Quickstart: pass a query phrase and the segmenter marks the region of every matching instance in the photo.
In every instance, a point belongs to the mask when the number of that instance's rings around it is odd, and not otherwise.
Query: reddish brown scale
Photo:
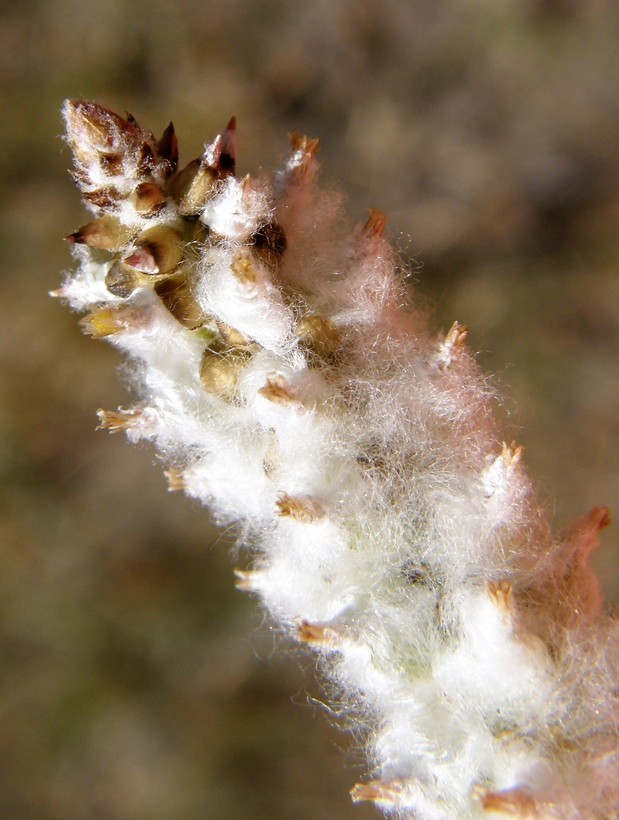
[[[220,144],[218,157],[214,167],[221,176],[225,176],[234,175],[236,170],[236,160],[237,146],[236,127],[237,123],[235,115],[228,122],[226,129],[219,135]]]
[[[103,154],[99,156],[99,164],[104,173],[108,176],[117,176],[123,173],[123,154]]]
[[[178,141],[175,132],[174,126],[171,121],[157,143],[157,152],[159,156],[167,161],[170,167],[169,174],[176,172],[178,164],[179,153],[178,148]]]
[[[138,173],[143,176],[150,176],[155,169],[156,164],[155,157],[153,150],[147,142],[144,141],[140,143],[137,153],[137,161]]]
[[[136,249],[123,260],[128,265],[148,275],[165,274],[172,273],[184,258],[184,242],[182,233],[177,229],[163,225],[157,225],[142,232],[135,241]]]
[[[138,185],[130,196],[130,200],[134,206],[135,210],[143,216],[148,217],[155,215],[160,212],[165,205],[166,199],[165,195],[161,188],[153,183],[143,182]]]
[[[88,203],[102,209],[113,209],[117,207],[122,196],[117,189],[112,186],[108,186],[91,191],[87,191],[82,194],[84,200]],[[78,177],[75,173],[73,177]]]
[[[252,235],[251,240],[255,252],[265,263],[272,270],[276,270],[282,257],[286,250],[287,246],[287,242],[286,235],[282,227],[274,221],[263,225]]]

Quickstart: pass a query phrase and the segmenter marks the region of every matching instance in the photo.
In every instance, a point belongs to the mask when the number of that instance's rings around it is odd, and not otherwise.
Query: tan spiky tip
[[[142,417],[143,413],[142,408],[124,409],[119,407],[117,411],[98,409],[97,414],[100,423],[96,429],[105,429],[112,433],[126,430],[136,426]]]
[[[400,781],[396,780],[385,782],[379,780],[375,780],[367,783],[357,784],[351,789],[350,794],[354,802],[371,802],[392,807],[398,807],[401,803],[401,799],[404,789],[404,784]]]
[[[295,130],[289,136],[291,151],[287,164],[287,168],[289,175],[289,181],[302,187],[311,180],[317,168],[316,156],[319,151],[319,139],[311,139]]]
[[[185,491],[187,488],[187,481],[184,472],[179,469],[171,468],[163,472],[168,484],[168,492],[174,492]]]
[[[440,371],[446,371],[460,355],[464,349],[469,330],[467,326],[455,321],[445,336],[443,340],[439,342],[438,349],[435,359],[435,364]]]
[[[512,616],[514,611],[514,603],[513,586],[511,582],[505,579],[497,581],[487,581],[486,588],[488,593],[495,606],[506,616]]]
[[[263,387],[259,388],[258,393],[273,403],[283,405],[288,405],[294,403],[298,403],[298,398],[295,390],[288,380],[282,374],[275,372],[268,375],[266,383]]]
[[[512,441],[508,444],[502,442],[502,451],[500,457],[503,461],[506,467],[513,467],[521,461],[526,449],[524,445],[517,445],[515,441]]]
[[[446,335],[445,340],[445,344],[449,346],[452,349],[460,349],[464,346],[469,330],[468,326],[461,324],[457,321],[455,321]]]
[[[477,796],[485,812],[490,813],[496,813],[522,820],[536,820],[541,817],[537,803],[528,790],[520,787],[516,787],[511,789],[499,791],[489,791],[477,790]]]
[[[368,209],[368,218],[363,228],[363,234],[369,238],[382,236],[384,232],[388,219],[385,213],[376,209]]]
[[[320,151],[320,143],[318,138],[310,138],[295,129],[288,136],[291,147],[294,152],[298,152],[304,155],[314,156]]]
[[[256,592],[258,589],[258,579],[263,573],[259,570],[242,570],[237,568],[233,570],[236,578],[235,585],[236,588],[242,591],[251,592]]]
[[[287,517],[303,523],[310,523],[325,517],[325,510],[322,504],[318,499],[305,495],[300,495],[292,496],[284,492],[279,492],[276,504],[279,516],[283,517]]]
[[[344,638],[341,632],[329,625],[323,624],[312,623],[304,619],[299,619],[296,624],[295,638],[299,641],[316,647],[333,649],[337,649],[341,648]]]

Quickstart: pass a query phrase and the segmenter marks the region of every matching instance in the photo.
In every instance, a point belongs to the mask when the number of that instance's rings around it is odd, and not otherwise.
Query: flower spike
[[[523,448],[500,433],[488,384],[466,343],[468,327],[457,322],[438,340],[401,273],[401,263],[385,236],[386,216],[376,209],[354,230],[340,214],[341,196],[316,187],[318,141],[294,132],[280,171],[236,178],[236,118],[207,144],[202,155],[179,170],[177,137],[171,123],[158,140],[130,115],[123,117],[98,104],[77,99],[64,104],[67,138],[75,157],[74,177],[94,219],[66,237],[78,267],[56,293],[85,315],[80,324],[88,335],[111,342],[132,362],[142,402],[134,408],[99,412],[100,428],[153,442],[167,466],[168,486],[210,505],[220,523],[240,523],[249,570],[235,570],[237,588],[257,593],[282,633],[314,655],[355,737],[364,737],[371,775],[351,791],[354,802],[369,801],[388,816],[405,820],[463,820],[495,815],[529,818],[619,817],[618,693],[619,623],[605,609],[589,558],[610,518],[607,508],[597,506],[564,537],[555,537],[524,466]]]

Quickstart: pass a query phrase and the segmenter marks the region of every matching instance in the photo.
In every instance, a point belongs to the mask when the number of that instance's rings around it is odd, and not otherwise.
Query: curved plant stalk
[[[462,818],[498,814],[516,817],[608,818],[617,816],[617,623],[603,610],[598,582],[587,561],[610,517],[604,508],[593,509],[566,538],[553,538],[522,465],[522,447],[502,442],[493,417],[493,395],[466,345],[467,328],[457,323],[438,339],[413,301],[395,255],[383,235],[385,216],[372,210],[364,224],[349,229],[338,196],[315,186],[317,141],[293,133],[284,166],[270,177],[235,177],[235,120],[181,171],[173,125],[159,138],[97,104],[71,100],[64,108],[68,139],[75,156],[75,178],[95,219],[68,237],[79,266],[57,293],[73,308],[88,312],[81,322],[85,333],[108,340],[130,357],[139,404],[132,408],[98,412],[102,428],[153,441],[168,467],[169,484],[210,506],[220,523],[241,522],[249,565],[237,571],[237,586],[257,594],[284,632],[313,649],[340,707],[366,741],[371,775],[351,791],[354,801],[370,800],[395,817]]]

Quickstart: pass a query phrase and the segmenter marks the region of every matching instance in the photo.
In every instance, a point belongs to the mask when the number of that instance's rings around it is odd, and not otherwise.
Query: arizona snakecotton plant
[[[610,515],[596,507],[564,537],[554,538],[522,464],[522,447],[502,442],[493,415],[494,396],[465,344],[467,328],[457,323],[439,339],[415,304],[396,255],[384,237],[385,216],[372,210],[364,224],[350,228],[337,193],[316,186],[318,141],[294,134],[283,167],[271,176],[235,177],[235,120],[206,146],[203,155],[179,170],[177,141],[171,124],[159,140],[136,123],[90,101],[68,101],[64,108],[68,139],[75,156],[75,178],[95,219],[69,236],[78,267],[57,292],[72,308],[87,312],[81,323],[86,333],[109,341],[128,356],[139,404],[131,408],[99,412],[101,427],[154,442],[166,465],[169,484],[210,506],[219,523],[239,523],[248,565],[237,571],[237,586],[257,594],[284,633],[312,647],[338,706],[366,743],[370,775],[352,790],[354,801],[372,800],[388,815],[404,818],[461,818],[500,814],[526,818],[609,818],[617,816],[617,621],[606,611],[588,557]]]

